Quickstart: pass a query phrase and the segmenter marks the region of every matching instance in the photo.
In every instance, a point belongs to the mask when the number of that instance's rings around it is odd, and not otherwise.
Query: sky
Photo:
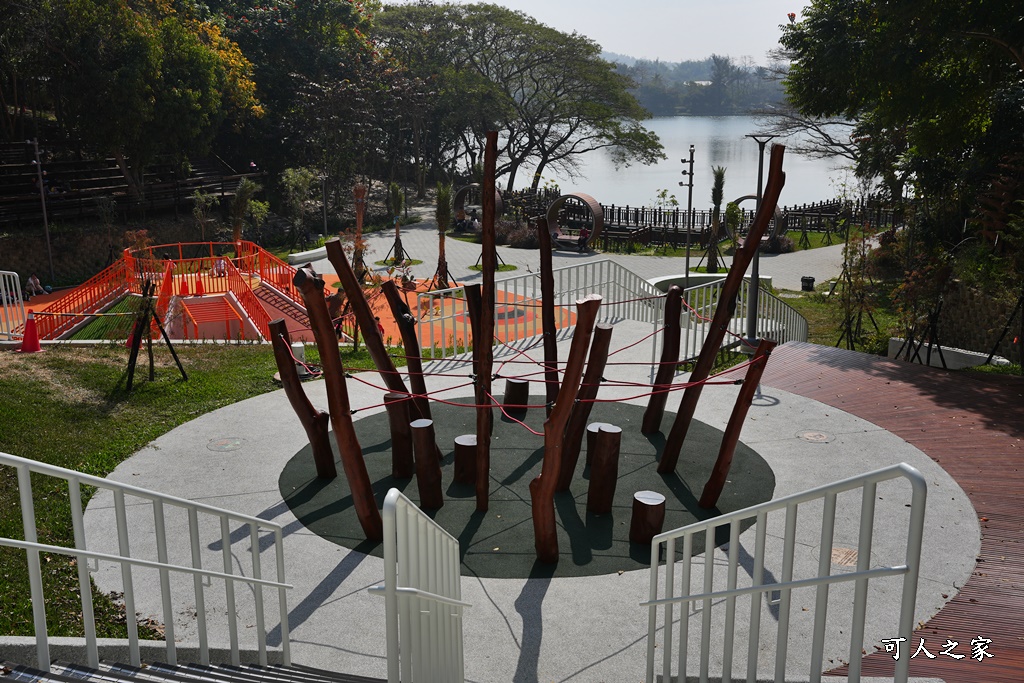
[[[712,54],[727,55],[737,60],[748,56],[757,64],[767,64],[766,53],[776,45],[781,32],[778,25],[786,23],[789,11],[798,14],[810,3],[806,0],[600,0],[488,0],[492,3],[523,12],[558,30],[583,34],[600,44],[604,50],[633,57],[672,62],[704,59]]]

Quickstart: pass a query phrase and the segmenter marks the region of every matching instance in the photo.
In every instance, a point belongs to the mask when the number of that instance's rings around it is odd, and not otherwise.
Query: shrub
[[[509,244],[511,247],[525,249],[538,249],[540,246],[537,230],[528,225],[521,225],[510,232],[509,237]]]

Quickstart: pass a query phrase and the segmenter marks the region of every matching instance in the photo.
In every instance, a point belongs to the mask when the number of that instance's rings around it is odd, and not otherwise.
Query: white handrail
[[[0,339],[14,340],[22,338],[23,334],[21,331],[27,318],[19,276],[16,272],[6,271],[0,271]]]
[[[383,508],[385,584],[368,590],[385,596],[388,682],[393,683],[403,682],[460,683],[464,681],[464,663],[462,610],[470,605],[461,600],[461,561],[458,541],[425,514],[397,489],[392,488],[385,499]]]
[[[679,638],[673,638],[675,605],[701,604],[700,662],[699,673],[701,683],[710,680],[711,643],[721,643],[722,680],[732,680],[737,597],[750,596],[746,681],[757,681],[762,597],[767,592],[778,593],[778,624],[774,681],[785,681],[789,638],[791,594],[796,589],[816,587],[809,672],[811,682],[821,681],[829,585],[842,582],[854,582],[854,606],[849,648],[849,680],[856,682],[860,679],[868,584],[871,579],[888,576],[903,576],[898,635],[909,638],[913,630],[927,488],[926,481],[917,469],[902,463],[659,534],[651,540],[650,599],[641,604],[648,609],[647,683],[654,683],[659,611],[663,614],[661,678],[668,681],[675,667],[679,680],[686,680],[690,616],[685,605],[678,620]],[[904,563],[870,568],[877,483],[898,478],[907,479],[911,488]],[[838,494],[860,489],[861,499],[856,570],[847,574],[831,575],[831,566]],[[793,579],[798,506],[822,500],[819,556],[816,576]],[[764,584],[768,514],[785,510],[780,582]],[[740,525],[753,519],[754,553],[750,566],[751,586],[737,586]],[[729,540],[725,589],[715,590],[715,530],[728,526]],[[705,534],[703,590],[690,592],[693,540],[697,533]],[[725,601],[724,633],[712,635],[712,600]],[[909,656],[896,661],[895,683],[906,683],[909,671]],[[660,557],[664,557],[664,578],[659,596]],[[682,559],[677,559],[676,540],[683,539]]]
[[[224,580],[228,604],[227,615],[231,641],[231,664],[240,664],[233,586],[238,580],[251,585],[256,621],[258,656],[261,664],[267,664],[266,636],[263,616],[264,588],[277,588],[280,617],[282,662],[291,663],[286,592],[291,586],[284,582],[283,528],[278,524],[254,517],[4,453],[0,453],[0,464],[16,468],[25,540],[0,538],[0,545],[24,549],[27,555],[39,669],[49,669],[49,648],[39,552],[50,552],[117,563],[121,566],[130,662],[137,667],[141,665],[132,569],[137,566],[158,570],[168,664],[176,663],[176,649],[169,572],[193,574],[201,664],[210,664],[203,581],[212,578]],[[67,481],[74,536],[74,548],[38,543],[30,473],[42,474]],[[81,488],[83,484],[112,492],[117,535],[118,555],[87,550]],[[150,501],[152,509],[156,561],[144,559],[129,544],[126,496]],[[85,562],[78,562],[78,576],[83,618],[87,663],[94,668],[100,665],[89,572]],[[199,540],[199,512],[219,520],[220,542],[228,559],[221,572],[203,568]],[[177,564],[170,561],[165,506],[180,508],[187,513],[188,563]],[[243,523],[252,547],[251,576],[244,575],[239,556],[231,555],[231,521]],[[263,579],[260,572],[260,531],[273,533],[277,575],[276,580]],[[132,510],[133,520],[141,513]]]

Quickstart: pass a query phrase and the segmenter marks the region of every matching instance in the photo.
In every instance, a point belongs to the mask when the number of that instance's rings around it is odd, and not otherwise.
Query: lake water
[[[590,194],[603,205],[653,206],[658,190],[663,188],[675,195],[680,207],[686,209],[687,189],[677,184],[685,179],[680,172],[689,167],[679,162],[689,157],[689,145],[694,144],[694,171],[693,204],[694,208],[710,208],[711,202],[712,166],[726,166],[725,202],[757,193],[758,144],[744,135],[758,131],[753,117],[657,117],[646,121],[645,126],[659,136],[668,158],[652,166],[635,165],[616,170],[607,151],[599,150],[585,154],[580,168],[586,177],[573,180],[547,172],[543,180],[555,180],[563,193],[577,191]],[[852,178],[852,173],[836,167],[836,161],[809,159],[786,150],[783,167],[786,173],[786,182],[780,198],[780,205],[794,205],[825,200],[841,194],[837,189],[840,183]],[[527,186],[531,180],[531,170],[517,175],[517,188]],[[765,148],[764,173],[766,182],[770,143]],[[744,209],[753,209],[753,201],[742,204]]]

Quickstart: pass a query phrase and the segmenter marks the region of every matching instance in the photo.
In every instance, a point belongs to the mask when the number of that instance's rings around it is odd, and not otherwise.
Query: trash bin
[[[802,287],[802,291],[807,291],[809,292],[814,291],[815,278],[811,276],[802,276],[801,279]]]

